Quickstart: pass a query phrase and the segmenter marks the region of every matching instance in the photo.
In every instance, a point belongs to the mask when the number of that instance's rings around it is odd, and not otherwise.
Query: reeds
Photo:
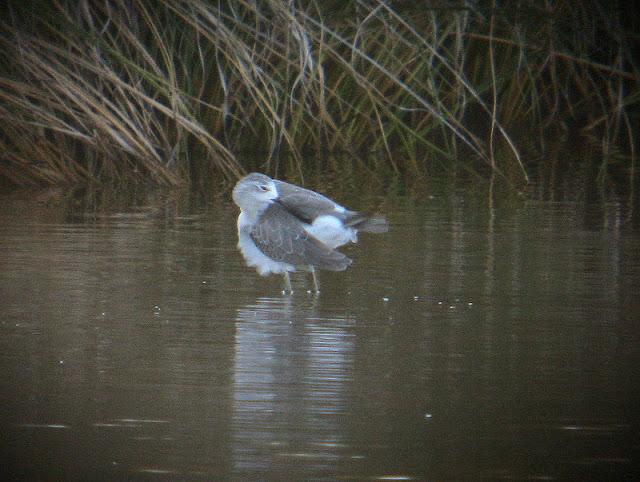
[[[142,179],[161,184],[202,183],[219,176],[233,178],[252,167],[280,175],[300,176],[311,168],[360,170],[420,177],[433,168],[497,173],[515,185],[527,182],[532,157],[521,154],[522,137],[536,137],[538,156],[543,158],[545,130],[562,125],[593,135],[605,151],[603,173],[612,152],[625,152],[630,175],[634,172],[637,139],[638,71],[630,51],[639,38],[630,36],[618,10],[605,11],[606,2],[530,1],[495,3],[445,2],[426,7],[424,2],[397,4],[376,0],[346,1],[262,1],[144,0],[76,1],[59,0],[52,2],[10,2],[0,26],[0,174],[17,184],[79,183]],[[251,166],[257,155],[264,162]]]

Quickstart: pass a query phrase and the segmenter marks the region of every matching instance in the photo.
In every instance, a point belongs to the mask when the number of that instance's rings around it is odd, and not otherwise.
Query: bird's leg
[[[314,289],[316,294],[320,292],[319,285],[315,269],[312,267],[311,266],[311,271],[313,279],[314,285]]]
[[[289,273],[288,271],[284,271],[284,280],[285,286],[283,292],[283,293],[288,294],[294,293],[293,292]]]

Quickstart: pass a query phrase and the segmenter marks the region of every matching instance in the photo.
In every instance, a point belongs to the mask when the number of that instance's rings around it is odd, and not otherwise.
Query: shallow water
[[[417,202],[397,196],[382,203],[392,226],[387,234],[365,236],[345,250],[355,261],[346,273],[320,273],[321,294],[308,294],[311,278],[294,274],[294,295],[284,296],[280,277],[261,278],[245,266],[236,248],[235,208],[219,199],[210,204],[158,202],[103,208],[63,204],[50,207],[31,200],[4,197],[0,211],[0,356],[2,447],[5,470],[17,480],[493,480],[554,479],[631,480],[639,473],[640,339],[640,232],[628,220],[621,200],[537,200],[535,195],[503,202],[480,193],[442,189]]]

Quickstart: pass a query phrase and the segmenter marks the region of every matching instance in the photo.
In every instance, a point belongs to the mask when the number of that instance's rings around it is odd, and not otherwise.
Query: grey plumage
[[[328,198],[314,191],[307,189],[282,181],[274,180],[279,196],[277,201],[303,222],[311,223],[318,217],[322,215],[332,215],[339,219],[347,226],[355,228],[361,231],[376,233],[382,233],[387,231],[388,225],[384,217],[376,216],[370,216],[364,213],[343,209],[343,211],[336,211],[336,206],[343,207]]]
[[[284,206],[299,219],[307,223],[312,223],[314,219],[323,214],[334,214],[335,210],[336,204],[328,198],[314,191],[307,189],[282,181],[273,180],[278,192],[278,202]]]
[[[343,254],[326,246],[308,234],[300,220],[288,211],[280,204],[276,202],[267,207],[249,233],[251,238],[259,249],[271,259],[305,269],[312,267],[325,270],[338,271],[344,270],[351,264],[352,260]]]
[[[382,217],[368,215],[347,209],[319,193],[281,181],[274,180],[262,174],[252,173],[239,181],[233,189],[233,200],[241,209],[238,219],[239,248],[248,265],[256,268],[259,274],[279,273],[284,275],[287,291],[291,290],[288,272],[300,269],[311,271],[318,291],[315,269],[338,271],[346,269],[352,260],[335,249],[349,242],[356,242],[358,231],[379,233],[387,231],[387,221]]]

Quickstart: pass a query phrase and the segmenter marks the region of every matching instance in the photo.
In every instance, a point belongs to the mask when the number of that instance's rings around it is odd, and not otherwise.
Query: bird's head
[[[266,208],[270,203],[278,197],[278,193],[274,181],[267,176],[259,173],[252,173],[239,180],[233,190],[232,197],[236,205],[238,205],[242,211],[250,211],[259,212]]]

